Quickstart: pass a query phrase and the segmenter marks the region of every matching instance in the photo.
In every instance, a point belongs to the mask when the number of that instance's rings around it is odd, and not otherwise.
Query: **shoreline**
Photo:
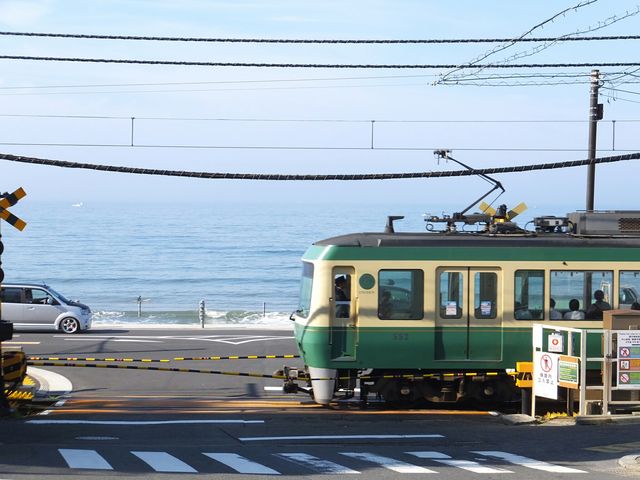
[[[272,325],[266,324],[246,324],[207,323],[203,326],[196,324],[175,324],[163,323],[157,324],[143,323],[139,324],[131,323],[93,323],[88,332],[94,331],[98,329],[108,328],[117,329],[162,329],[173,330],[177,329],[186,330],[197,330],[234,329],[274,330],[293,331],[293,321],[290,326],[285,324]]]

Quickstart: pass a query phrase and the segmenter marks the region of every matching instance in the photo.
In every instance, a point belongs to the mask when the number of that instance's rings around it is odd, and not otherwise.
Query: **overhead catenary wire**
[[[0,55],[0,60],[15,60],[61,62],[84,63],[127,64],[150,65],[185,66],[222,67],[284,68],[298,68],[355,69],[467,69],[487,68],[494,69],[557,68],[594,68],[617,67],[640,67],[640,61],[626,62],[593,62],[571,63],[542,63],[520,64],[476,64],[470,65],[442,64],[359,64],[293,63],[243,62],[216,62],[194,61],[132,59],[89,58],[85,57],[61,57],[14,55]]]
[[[495,167],[480,169],[448,171],[359,174],[316,174],[310,175],[280,174],[232,173],[185,171],[93,164],[12,155],[8,154],[0,154],[0,160],[65,168],[83,169],[119,173],[160,176],[226,180],[294,181],[355,181],[376,180],[440,178],[512,173],[557,169],[576,167],[592,164],[601,164],[640,159],[640,153],[626,154],[592,159],[502,167]]]
[[[82,39],[142,41],[217,43],[252,43],[285,44],[416,44],[505,43],[503,42],[524,43],[556,41],[560,42],[640,40],[640,35],[617,35],[572,37],[568,36],[552,37],[506,38],[452,38],[430,39],[311,39],[299,38],[295,39],[287,38],[244,38],[222,37],[197,37],[125,35],[89,34],[71,33],[37,32],[0,31],[0,36]]]

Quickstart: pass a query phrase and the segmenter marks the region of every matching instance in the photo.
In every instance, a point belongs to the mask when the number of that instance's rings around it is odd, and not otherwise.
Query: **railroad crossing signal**
[[[15,204],[27,194],[21,186],[11,194],[6,193],[4,194],[0,194],[0,217],[16,228],[21,231],[26,227],[26,222],[12,214],[7,209]],[[4,273],[1,267],[1,260],[0,262],[0,282],[4,281]],[[4,247],[0,234],[0,255],[1,257]]]
[[[7,210],[7,209],[15,204],[27,194],[21,186],[11,194],[0,194],[0,217],[16,228],[21,231],[26,227],[26,222],[17,217]]]
[[[5,380],[2,350],[2,341],[9,340],[13,337],[13,325],[9,322],[2,321],[1,298],[0,296],[0,416],[5,416],[11,413],[11,409],[4,392],[5,386]],[[0,218],[6,221],[16,228],[21,231],[26,227],[26,222],[9,212],[8,208],[14,205],[27,194],[21,186],[12,193],[0,194]],[[1,260],[0,262],[0,284],[4,279],[4,272],[1,267]],[[4,248],[0,234],[0,259]]]

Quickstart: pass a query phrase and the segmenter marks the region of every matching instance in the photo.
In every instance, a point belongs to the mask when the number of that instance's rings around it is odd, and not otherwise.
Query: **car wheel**
[[[76,319],[69,317],[63,319],[60,323],[60,328],[64,333],[71,334],[79,332],[80,328],[79,322]]]

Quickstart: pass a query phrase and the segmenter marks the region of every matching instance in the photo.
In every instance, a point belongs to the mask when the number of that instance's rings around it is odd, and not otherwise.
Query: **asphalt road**
[[[343,479],[359,473],[374,479],[425,476],[429,478],[510,478],[527,479],[588,477],[596,479],[620,478],[631,474],[617,465],[618,458],[639,451],[638,424],[580,425],[560,420],[541,425],[506,425],[489,412],[362,410],[348,403],[329,409],[314,405],[305,394],[285,396],[275,391],[265,391],[263,386],[280,384],[277,380],[222,375],[88,368],[42,367],[65,375],[73,384],[73,392],[43,415],[0,420],[0,479],[117,478],[222,478],[331,475]],[[148,358],[153,359],[237,355],[279,355],[296,353],[290,331],[256,330],[207,331],[95,330],[87,334],[70,336],[47,333],[17,333],[12,342],[20,343],[29,356]],[[295,360],[239,360],[157,363],[162,367],[184,367],[269,374],[286,364],[300,364]]]

